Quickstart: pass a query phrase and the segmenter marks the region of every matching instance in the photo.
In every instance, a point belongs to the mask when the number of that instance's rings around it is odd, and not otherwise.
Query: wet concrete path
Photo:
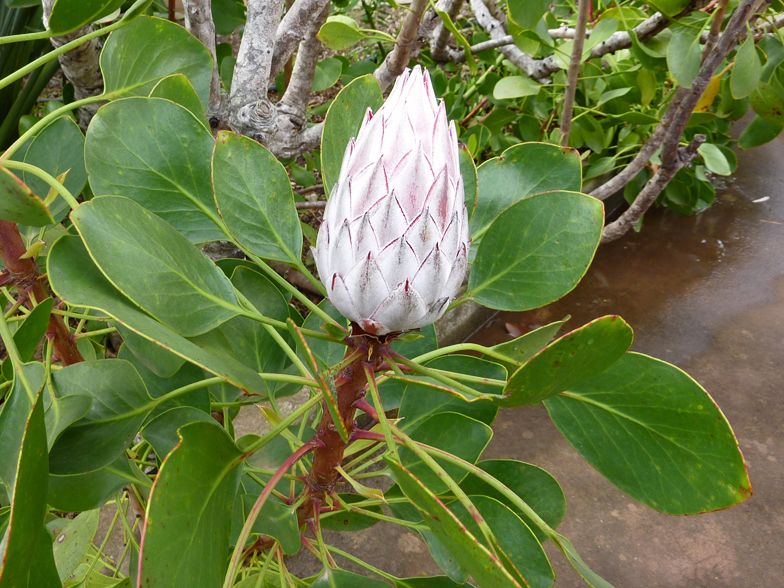
[[[559,530],[569,537],[588,564],[617,588],[630,587],[666,588],[784,587],[784,291],[784,141],[778,140],[750,152],[739,152],[739,173],[718,191],[716,204],[704,213],[685,219],[663,209],[647,214],[642,232],[601,247],[586,277],[574,292],[551,306],[524,314],[500,314],[473,335],[473,341],[494,343],[510,339],[507,323],[523,331],[572,314],[568,326],[573,329],[599,316],[618,313],[636,329],[633,349],[679,365],[701,383],[715,399],[733,426],[748,464],[754,494],[748,501],[729,510],[692,517],[673,517],[655,512],[625,495],[584,462],[552,425],[543,406],[500,411],[495,427],[495,436],[484,457],[522,459],[546,468],[561,482],[568,502],[567,514]],[[557,575],[556,588],[585,586],[559,552],[547,545]]]

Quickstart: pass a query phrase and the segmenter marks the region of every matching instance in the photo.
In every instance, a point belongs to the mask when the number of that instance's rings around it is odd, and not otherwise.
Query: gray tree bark
[[[103,92],[103,79],[100,68],[99,59],[102,46],[102,42],[98,37],[60,56],[59,59],[64,76],[74,87],[74,95],[76,100],[98,95]],[[94,30],[93,26],[89,25],[67,34],[51,38],[52,45],[57,48]],[[89,123],[101,104],[92,104],[78,109],[78,119],[81,129],[86,129]],[[45,29],[49,28],[48,23],[55,0],[43,0],[43,22]]]

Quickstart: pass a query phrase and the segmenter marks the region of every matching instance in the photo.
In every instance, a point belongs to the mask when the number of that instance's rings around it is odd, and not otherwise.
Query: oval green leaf
[[[124,0],[56,0],[52,7],[48,23],[48,27],[51,32],[61,35],[75,30],[81,27],[92,23],[111,14],[122,7]]]
[[[505,398],[495,401],[500,405],[512,407],[538,403],[543,400],[573,387],[602,373],[625,355],[633,340],[633,331],[624,320],[616,316],[607,316],[595,320],[563,336],[549,345],[529,360],[513,374],[504,390]]]
[[[484,234],[501,212],[516,202],[534,194],[556,190],[577,191],[581,189],[581,164],[578,151],[544,143],[524,143],[508,148],[500,157],[491,159],[478,167],[478,198],[475,210],[470,222],[472,239],[476,239]]]
[[[600,241],[603,224],[603,203],[589,196],[571,192],[551,192],[526,198],[509,207],[490,225],[478,248],[469,280],[468,295],[477,303],[499,310],[522,311],[539,307],[559,299],[574,288],[586,272]]]
[[[172,74],[181,73],[187,77],[193,86],[203,106],[207,107],[209,99],[209,87],[212,75],[213,63],[209,50],[183,26],[160,18],[140,16],[125,26],[113,32],[106,41],[99,61],[104,79],[104,94],[110,99],[129,96],[147,96],[160,79]]]
[[[91,186],[95,195],[121,195],[126,196],[165,220],[194,243],[226,238],[215,207],[210,178],[210,159],[214,143],[212,135],[194,115],[185,108],[168,100],[153,98],[131,98],[104,105],[92,120],[85,144],[85,158]]]
[[[163,323],[185,336],[194,336],[209,331],[237,314],[239,304],[233,287],[222,271],[172,226],[128,198],[108,196],[85,202],[72,212],[71,217],[94,261],[110,282],[133,301]]]
[[[713,400],[701,386],[677,367],[641,354],[629,353],[603,374],[568,391],[545,401],[550,417],[569,443],[598,471],[627,494],[655,509],[673,515],[696,514],[730,507],[747,499],[752,491],[743,458],[731,427]]]
[[[149,497],[139,559],[139,586],[172,587],[221,586],[228,563],[232,508],[239,486],[243,454],[221,426],[216,423],[197,422],[184,426],[180,431],[181,442],[168,456],[161,467]],[[183,513],[198,513],[199,516],[181,516]]]
[[[420,443],[446,451],[474,464],[479,458],[492,437],[492,429],[486,424],[458,413],[442,412],[432,415],[408,433],[411,438]],[[401,464],[434,494],[441,494],[449,489],[435,472],[408,448],[403,447],[399,449]],[[463,479],[467,472],[458,466],[435,458],[450,477],[457,482]]]
[[[32,192],[28,186],[7,169],[0,167],[0,219],[16,223],[42,227],[54,223],[54,219],[42,200]]]
[[[222,130],[218,136],[212,156],[212,178],[217,206],[228,229],[239,243],[262,258],[282,261],[297,265],[301,264],[302,234],[290,182],[284,167],[267,149],[251,139]]]
[[[566,501],[560,485],[554,477],[539,467],[520,461],[499,459],[478,461],[477,466],[510,489],[525,502],[553,529],[557,528],[566,513]],[[488,496],[501,502],[517,513],[542,543],[547,538],[542,530],[500,492],[475,475],[471,473],[459,484],[467,494]]]
[[[55,372],[52,377],[55,393],[60,398],[77,394],[92,398],[90,409],[84,417],[66,429],[55,442],[50,453],[50,472],[57,475],[80,474],[97,470],[115,461],[130,444],[147,416],[152,409],[151,400],[143,381],[131,364],[123,360],[79,362]]]
[[[205,114],[204,109],[196,92],[189,80],[184,74],[179,73],[162,78],[155,86],[149,94],[149,98],[160,98],[169,100],[182,106],[192,113],[203,126],[210,131],[210,126]]]
[[[54,244],[47,258],[47,273],[53,289],[59,297],[72,305],[99,310],[109,315],[118,323],[155,346],[190,361],[248,393],[254,393],[265,397],[267,390],[266,385],[256,372],[232,359],[214,356],[150,317],[119,292],[104,276],[91,259],[81,239],[76,236],[64,236]]]

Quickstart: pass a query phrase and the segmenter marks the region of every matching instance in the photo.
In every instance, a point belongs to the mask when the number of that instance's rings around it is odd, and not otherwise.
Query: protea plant
[[[443,314],[465,277],[470,240],[455,125],[447,120],[444,103],[436,100],[428,72],[418,66],[400,75],[388,98],[374,115],[369,108],[356,138],[349,141],[339,176],[326,207],[314,254],[320,276],[334,307],[368,333],[379,335],[416,329],[432,323]]]

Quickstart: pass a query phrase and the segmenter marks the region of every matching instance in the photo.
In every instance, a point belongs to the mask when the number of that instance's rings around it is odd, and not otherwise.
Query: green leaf
[[[507,362],[503,362],[495,358],[491,359],[505,366],[510,373],[516,371],[518,367],[524,364],[537,353],[543,349],[554,337],[569,317],[568,316],[561,321],[554,322],[534,330],[508,342],[495,345],[489,349],[504,355],[510,360]]]
[[[212,75],[213,62],[209,50],[194,36],[179,24],[158,18],[142,16],[110,34],[101,53],[100,64],[104,79],[104,93],[110,99],[129,96],[147,96],[160,79],[175,73],[182,73],[190,80],[204,108],[208,107],[209,87]]]
[[[607,316],[595,320],[559,338],[526,362],[510,379],[504,391],[505,397],[494,402],[504,406],[519,406],[536,403],[569,389],[602,373],[624,356],[632,343],[633,331],[624,320],[616,316]]]
[[[0,542],[0,559],[3,563],[0,573],[0,588],[49,588],[54,586],[43,569],[38,571],[47,581],[31,585],[31,568],[45,567],[41,552],[51,561],[51,544],[46,536],[45,544],[40,538],[44,533],[44,521],[47,509],[46,503],[48,464],[46,459],[47,447],[43,405],[41,391],[45,377],[45,367],[38,362],[19,365],[31,388],[28,392],[17,372],[12,389],[0,415],[0,478],[11,505],[7,527]]]
[[[389,584],[385,582],[362,575],[339,569],[325,568],[323,571],[310,586],[310,588],[389,588]]]
[[[489,425],[492,424],[498,411],[498,407],[486,401],[469,402],[450,394],[412,383],[406,383],[399,409],[398,417],[404,419],[400,427],[406,431],[416,428],[433,415],[444,412],[458,413]],[[439,369],[488,378],[506,380],[506,370],[498,364],[465,355],[449,355],[432,360],[425,365],[429,368]],[[480,384],[472,383],[471,386],[480,391],[495,394],[499,392],[498,388]],[[444,384],[430,380],[438,385],[444,386]]]
[[[526,76],[508,76],[501,79],[495,86],[493,90],[493,97],[497,100],[514,99],[529,96],[537,96],[541,88],[541,84],[537,83]]]
[[[42,169],[55,178],[68,171],[63,184],[74,196],[79,196],[87,182],[84,150],[85,138],[76,122],[70,116],[62,116],[45,127],[32,141],[24,154],[24,162]],[[41,179],[26,171],[22,177],[33,192],[42,198],[46,198],[51,187]],[[70,207],[62,197],[58,195],[48,208],[57,223],[70,211]],[[29,240],[38,235],[38,229],[22,230]]]
[[[60,398],[50,396],[49,406],[45,410],[45,418],[47,433],[47,439],[49,450],[54,444],[54,443],[61,433],[69,426],[84,417],[90,410],[92,403],[92,398],[85,395],[74,394]]]
[[[183,74],[180,73],[167,76],[161,79],[154,87],[148,96],[151,98],[157,98],[166,99],[176,103],[185,108],[194,115],[201,124],[208,130],[210,130],[210,125],[207,119],[200,100],[188,78]]]
[[[762,80],[753,91],[750,96],[750,102],[755,113],[769,123],[776,125],[784,125],[784,65],[774,65],[777,59],[771,58],[762,73]]]
[[[284,504],[276,498],[272,497],[265,501],[253,526],[253,533],[267,535],[275,539],[279,542],[284,553],[290,555],[298,553],[301,547],[300,536],[297,519],[296,508]],[[249,512],[258,497],[244,494],[242,498],[245,512]]]
[[[121,324],[117,324],[116,326],[123,339],[123,349],[127,349],[134,355],[138,362],[133,362],[138,371],[138,364],[140,363],[160,378],[169,378],[179,371],[185,362],[183,358],[164,349],[158,345],[143,337]],[[131,360],[126,355],[125,359]]]
[[[215,26],[215,33],[221,35],[231,35],[235,30],[246,22],[246,8],[243,2],[236,0],[212,0],[212,13]]]
[[[554,582],[555,576],[548,559],[535,535],[521,518],[501,502],[486,496],[471,496],[470,499],[487,523],[496,539],[499,554],[508,572],[532,588],[549,588]],[[473,535],[479,539],[487,548],[488,545],[475,521],[462,504],[458,502],[450,504],[450,509]]]
[[[689,88],[699,72],[701,61],[700,31],[687,29],[676,32],[672,37],[667,54],[667,62],[671,75],[681,87]]]
[[[513,578],[498,559],[472,535],[454,514],[415,477],[405,468],[390,458],[385,457],[395,479],[405,494],[422,513],[432,533],[445,548],[462,564],[479,586],[498,588],[520,588],[520,584]]]
[[[149,498],[141,548],[138,584],[155,588],[172,587],[221,586],[228,562],[232,507],[240,482],[242,453],[220,425],[216,423],[197,422],[184,426],[180,431],[181,443],[168,455],[159,472]],[[198,516],[182,516],[182,513],[198,513]]]
[[[741,99],[750,95],[757,87],[760,81],[762,70],[762,66],[755,47],[754,35],[748,35],[745,41],[737,52],[735,59],[735,64],[732,71],[730,81],[730,88],[732,96],[736,99]]]
[[[368,36],[361,31],[357,22],[353,19],[347,16],[341,15],[331,15],[321,27],[317,36],[326,47],[334,51],[342,51],[349,48],[358,43]]]
[[[678,15],[681,12],[689,5],[689,0],[656,0],[649,3],[652,5],[658,10],[670,17]]]
[[[703,143],[698,149],[699,154],[703,157],[706,168],[711,172],[718,175],[727,176],[731,175],[732,171],[729,162],[719,146],[709,143]]]
[[[742,149],[747,150],[769,142],[776,138],[784,128],[784,122],[780,124],[771,123],[757,115],[752,120],[743,130],[739,138],[739,145]]]
[[[508,4],[508,12],[510,19],[523,28],[532,30],[535,29],[539,21],[551,5],[549,0],[511,0]]]
[[[330,106],[324,125],[322,137],[322,172],[325,191],[329,195],[338,179],[343,158],[350,139],[356,137],[368,107],[375,112],[383,104],[383,98],[381,88],[374,76],[369,74],[354,79],[340,91]]]
[[[216,422],[210,414],[192,407],[174,407],[149,421],[141,432],[142,436],[153,448],[160,462],[180,443],[178,431],[181,427],[193,422]]]
[[[61,582],[65,582],[75,571],[87,554],[98,528],[100,510],[96,509],[80,513],[75,518],[71,520],[56,538],[53,544],[53,551],[57,569]]]
[[[573,567],[587,584],[595,588],[614,588],[611,584],[594,572],[588,566],[583,560],[570,541],[565,536],[558,534],[559,545],[562,551]]]
[[[590,464],[627,494],[659,511],[671,514],[695,514],[729,507],[747,499],[752,492],[743,459],[733,432],[719,408],[701,386],[676,367],[642,354],[630,353],[601,375],[545,402],[553,422],[569,442]]]
[[[566,513],[566,501],[562,490],[556,479],[546,471],[534,465],[514,460],[499,459],[478,461],[477,466],[505,485],[525,502],[552,528],[557,528]],[[541,543],[547,538],[544,532],[526,515],[521,511],[506,497],[487,483],[475,475],[470,473],[459,485],[467,494],[488,496],[501,502],[516,512],[534,533]]]
[[[96,264],[113,285],[151,315],[185,336],[193,336],[209,331],[237,314],[239,303],[231,283],[216,266],[173,227],[132,200],[123,197],[105,196],[82,204],[72,212],[71,218]]]
[[[55,393],[60,398],[75,394],[87,395],[93,399],[90,409],[84,418],[67,428],[56,441],[50,453],[50,470],[53,474],[64,475],[84,473],[96,470],[116,460],[130,444],[152,408],[151,399],[141,378],[131,364],[123,360],[76,363],[56,372],[52,376]]]
[[[327,89],[333,86],[339,79],[342,73],[342,64],[340,60],[333,57],[318,62],[314,73],[314,79],[312,88],[312,92],[319,92]]]
[[[92,23],[115,12],[124,4],[124,0],[55,0],[48,23],[48,27],[50,31],[61,35],[75,30],[81,27]]]
[[[7,169],[0,167],[0,218],[7,221],[41,227],[54,223],[54,219],[42,200],[32,192],[28,186]]]
[[[626,95],[633,88],[629,87],[624,88],[620,88],[608,91],[603,93],[600,97],[597,103],[597,107],[602,105],[616,98]]]
[[[279,260],[296,265],[301,265],[302,234],[294,204],[294,197],[289,179],[284,167],[268,150],[251,139],[223,131],[218,134],[212,159],[212,174],[217,205],[228,229],[237,241],[249,250],[263,258]]]
[[[111,316],[118,323],[165,351],[171,352],[198,365],[214,375],[222,377],[245,392],[266,395],[266,385],[256,372],[232,359],[216,357],[148,316],[115,289],[94,264],[81,240],[75,236],[64,236],[54,244],[47,259],[47,273],[52,287],[59,297],[72,305],[100,310]]]
[[[475,240],[483,235],[501,212],[517,202],[531,195],[555,190],[579,191],[581,187],[581,165],[579,155],[576,150],[562,148],[556,145],[541,143],[525,143],[508,148],[500,157],[484,162],[478,169],[478,199],[475,211],[470,220],[471,235]]]
[[[115,495],[122,488],[131,484],[149,487],[150,482],[129,460],[125,455],[121,455],[112,463],[92,472],[62,476],[50,474],[47,501],[53,508],[66,512],[76,512],[101,508],[110,497]]]
[[[172,391],[203,380],[205,376],[203,370],[191,363],[186,363],[174,374],[167,378],[162,378],[150,370],[131,353],[124,344],[119,351],[117,357],[132,364],[144,382],[148,392],[152,398],[158,398]],[[186,406],[195,408],[206,413],[210,413],[210,400],[208,388],[201,388],[167,401],[157,406],[147,419],[150,419],[176,406]]]
[[[39,344],[47,331],[50,317],[53,306],[53,301],[51,297],[42,301],[36,306],[13,334],[13,339],[19,353],[22,362],[28,362],[32,360]],[[13,366],[10,358],[6,358],[2,364],[2,374],[8,380],[13,379]]]
[[[478,248],[469,280],[468,294],[475,302],[494,309],[519,311],[537,308],[558,299],[573,289],[586,272],[600,241],[603,224],[603,206],[601,202],[586,195],[570,192],[550,192],[526,198],[509,207],[490,225]]]
[[[486,424],[458,413],[442,412],[432,415],[407,433],[413,440],[448,452],[472,463],[477,461],[492,437],[492,429]],[[441,494],[449,489],[435,472],[408,448],[403,447],[399,449],[401,464],[434,494]],[[466,471],[454,464],[435,459],[456,483],[465,477]]]
[[[97,195],[123,195],[133,200],[165,220],[194,243],[198,243],[225,238],[215,206],[210,177],[210,159],[214,142],[212,135],[187,108],[167,100],[156,98],[131,98],[103,106],[92,120],[85,145],[86,164],[93,192]]]

